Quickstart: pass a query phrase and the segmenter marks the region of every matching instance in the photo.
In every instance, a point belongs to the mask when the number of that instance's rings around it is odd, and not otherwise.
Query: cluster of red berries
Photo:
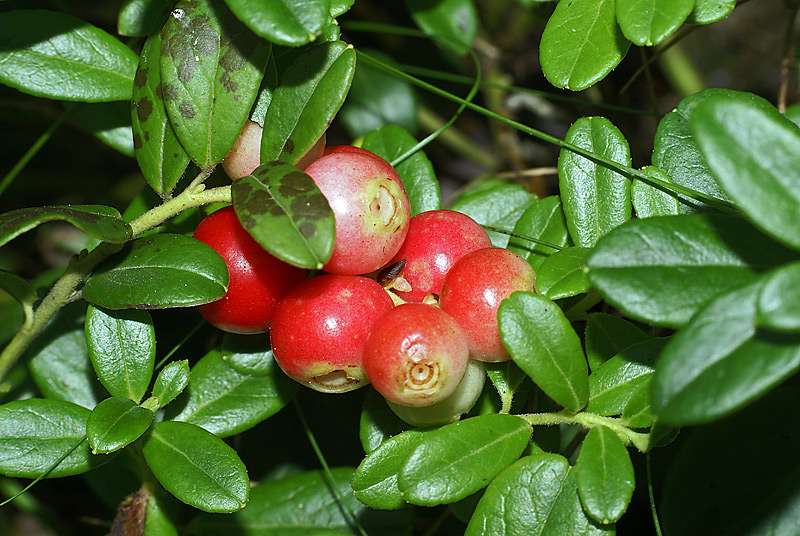
[[[329,202],[334,214],[336,236],[333,254],[320,273],[310,275],[269,255],[241,226],[231,206],[213,213],[201,222],[193,236],[215,249],[227,262],[230,278],[227,294],[218,301],[199,307],[200,313],[213,325],[234,333],[269,333],[275,361],[294,380],[322,392],[346,392],[371,383],[401,418],[419,426],[453,420],[471,408],[482,389],[485,374],[479,362],[495,362],[510,359],[497,328],[497,309],[503,299],[516,290],[533,290],[535,272],[522,257],[506,249],[493,247],[485,230],[467,215],[448,210],[429,211],[411,217],[408,197],[396,171],[378,155],[350,146],[331,146],[305,169]]]

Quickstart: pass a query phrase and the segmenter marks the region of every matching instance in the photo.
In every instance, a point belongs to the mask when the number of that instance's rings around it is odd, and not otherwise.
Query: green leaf
[[[410,452],[398,476],[398,486],[405,500],[413,504],[429,506],[454,502],[464,498],[487,485],[489,481],[508,465],[517,459],[530,441],[531,427],[526,421],[511,415],[495,414],[471,418],[442,427],[426,435]]]
[[[50,206],[23,208],[10,211],[0,215],[0,246],[4,245],[16,237],[46,222],[59,220],[68,222],[89,235],[98,239],[113,243],[125,243],[130,237],[130,227],[122,220],[118,211],[114,208],[100,205],[66,205],[64,206]]]
[[[585,260],[591,250],[587,248],[577,247],[570,247],[557,252],[549,256],[542,264],[536,274],[536,288],[537,292],[553,300],[574,296],[587,292],[591,289],[585,273]]]
[[[395,167],[404,185],[409,198],[412,216],[427,211],[441,209],[439,186],[432,164],[425,154],[420,150]],[[407,131],[400,126],[388,125],[371,132],[365,136],[361,147],[374,153],[391,163],[393,161],[417,144],[416,139]]]
[[[617,26],[614,0],[574,0],[566,2],[559,2],[544,29],[539,47],[541,64],[544,75],[553,86],[579,91],[588,88],[606,76],[624,58],[630,44]]]
[[[736,0],[696,0],[694,8],[686,22],[692,24],[708,24],[722,20],[730,14],[736,5]]]
[[[191,158],[202,170],[220,162],[229,151],[248,117],[262,78],[270,52],[270,45],[251,33],[215,0],[183,0],[177,4],[162,33],[161,64],[162,89],[169,118],[178,138]]]
[[[157,492],[148,494],[145,516],[144,531],[142,536],[180,536],[175,523],[168,514],[170,511],[168,507],[173,505],[165,502],[169,496],[165,491],[157,490]]]
[[[247,508],[230,516],[201,515],[191,522],[191,532],[200,536],[229,536],[238,532],[252,536],[308,536],[352,533],[349,517],[344,512],[350,512],[368,534],[384,536],[410,536],[414,514],[409,508],[394,512],[381,512],[372,510],[359,503],[352,492],[350,484],[353,474],[353,468],[331,468],[332,487],[322,471],[311,471],[277,480],[267,481],[253,488]]]
[[[247,504],[249,493],[249,481],[246,468],[234,450],[219,438],[203,429],[190,423],[163,421],[155,424],[142,443],[142,451],[149,467],[153,474],[167,491],[186,504],[207,512],[228,513],[239,510]]]
[[[34,303],[38,298],[36,290],[30,282],[19,276],[5,270],[0,270],[0,290],[4,291],[23,306],[26,318],[30,321],[32,313],[32,308]]]
[[[629,178],[562,148],[558,162],[559,189],[569,232],[576,246],[593,247],[599,238],[631,218],[631,198]],[[600,117],[584,117],[577,120],[568,130],[565,140],[584,149],[623,165],[630,166],[630,152],[627,141],[618,129],[607,119]]]
[[[151,34],[159,34],[158,30],[162,27],[167,18],[174,3],[168,0],[123,0],[117,19],[117,27],[119,35],[134,37],[139,37]]]
[[[651,339],[628,347],[613,357],[604,362],[589,378],[589,400],[586,411],[603,415],[617,415],[621,414],[636,390],[652,376],[654,363],[670,339],[665,337]]]
[[[81,126],[104,144],[129,157],[134,157],[134,142],[131,127],[131,119],[130,106],[128,102],[116,101],[118,102],[84,104],[78,105],[74,110],[71,115]]]
[[[651,377],[642,382],[630,396],[628,402],[622,412],[622,420],[627,426],[635,428],[644,428],[653,426],[654,422],[654,418],[651,411],[650,394]]]
[[[13,477],[26,478],[38,478],[52,465],[86,436],[86,423],[91,411],[72,403],[45,399],[32,398],[27,400],[10,402],[0,406],[0,474]],[[68,476],[84,473],[108,460],[92,456],[87,442],[83,442],[74,450],[51,472],[47,476],[51,478]]]
[[[634,209],[638,218],[645,218],[657,216],[676,215],[681,212],[681,204],[678,197],[670,192],[655,186],[650,185],[640,178],[635,178],[631,184],[632,200]],[[654,166],[648,166],[642,169],[645,174],[668,184],[672,184],[672,179],[665,173]]]
[[[311,148],[327,129],[342,105],[350,87],[355,71],[355,52],[351,45],[338,41],[321,43],[307,50],[297,58],[280,80],[267,110],[261,148],[261,162],[281,160],[294,165]]]
[[[412,132],[417,132],[417,99],[412,85],[383,70],[366,63],[358,63],[347,99],[337,117],[342,123],[352,138],[359,138],[377,129],[393,125]],[[397,68],[397,63],[389,56],[378,51],[369,50],[370,56]],[[406,148],[416,144],[416,140]],[[394,155],[402,154],[403,150]]]
[[[311,177],[290,164],[276,161],[259,166],[251,175],[233,182],[231,191],[232,199],[238,217],[244,228],[268,251],[280,260],[304,269],[320,269],[332,254],[335,240],[335,219],[328,202]]]
[[[152,376],[155,359],[156,343],[155,331],[152,319],[148,312],[130,309],[118,311],[107,311],[89,306],[85,320],[86,341],[93,367],[100,381],[113,397],[126,397],[138,404],[148,388]]]
[[[498,313],[498,320],[501,336],[513,359],[528,376],[552,399],[571,411],[578,411],[586,404],[589,392],[588,383],[588,368],[580,340],[561,309],[548,298],[529,292],[515,292],[501,303]]]
[[[83,297],[92,304],[110,309],[134,308],[139,309],[150,309],[193,306],[210,302],[222,297],[227,290],[228,280],[227,267],[224,260],[211,248],[202,242],[186,236],[163,233],[133,241],[121,252],[102,265],[87,282],[83,289]]]
[[[84,102],[105,102],[129,99],[137,58],[136,54],[121,42],[101,29],[79,19],[55,11],[35,10],[12,10],[0,14],[0,82],[25,93],[44,98]]]
[[[564,247],[571,245],[571,241],[559,196],[548,196],[533,204],[520,216],[515,225],[513,231],[516,234],[541,240],[557,246]],[[520,238],[511,236],[506,247],[524,257],[536,271],[546,259],[558,250]]]
[[[476,191],[468,192],[451,205],[450,209],[458,211],[468,215],[480,224],[508,230],[512,230],[524,212],[537,202],[536,196],[528,192],[518,184],[511,184],[504,181],[498,181],[486,185]],[[490,231],[488,232],[494,247],[505,247],[509,241],[508,235]]]
[[[93,454],[107,454],[123,448],[137,439],[144,433],[153,421],[154,415],[152,411],[141,407],[128,398],[120,397],[112,397],[102,401],[93,409],[86,424],[86,432]]]
[[[582,505],[588,515],[601,524],[610,524],[619,520],[627,508],[631,500],[635,486],[633,465],[627,450],[619,437],[608,428],[602,426],[591,429],[583,442],[575,468],[578,490]]]
[[[169,363],[158,375],[154,384],[152,391],[152,395],[157,401],[157,408],[164,407],[177,397],[185,388],[189,384],[190,372],[189,366],[187,360]]]
[[[425,0],[406,0],[405,4],[413,20],[424,33],[455,53],[460,55],[464,54],[470,49],[477,34],[478,22],[478,15],[473,0],[443,0],[436,2],[432,2]]]
[[[485,363],[486,373],[500,398],[501,404],[501,413],[510,413],[514,395],[521,385],[527,376],[511,359],[507,361],[496,363]]]
[[[384,398],[373,389],[369,389],[364,399],[359,425],[359,436],[363,449],[367,454],[375,450],[378,446],[391,437],[409,429],[410,425],[401,420],[388,406]]]
[[[800,366],[800,337],[796,334],[780,334],[756,328],[757,301],[764,284],[763,278],[720,296],[699,311],[686,328],[678,332],[664,350],[658,362],[652,382],[652,411],[659,421],[668,425],[688,425],[711,421],[730,413],[756,399],[796,372]]]
[[[595,371],[606,361],[630,346],[648,340],[647,336],[642,330],[632,323],[620,317],[604,313],[593,313],[588,316],[585,334],[585,347],[588,362],[591,370]]]
[[[800,213],[800,129],[787,118],[772,111],[765,111],[761,107],[721,96],[699,104],[692,117],[692,127],[701,150],[721,187],[755,225],[778,240],[800,250],[800,231],[796,223],[796,214]]]
[[[280,0],[266,4],[262,1],[256,0],[225,0],[230,10],[256,34],[263,38],[280,45],[291,47],[296,47],[313,41],[322,31],[328,20],[330,7],[329,0]]]
[[[479,502],[464,536],[520,536],[534,534],[542,536],[584,535],[591,536],[613,533],[613,527],[602,527],[593,523],[583,511],[578,494],[575,472],[566,459],[556,454],[543,453],[523,458],[510,466],[494,479]]]
[[[756,322],[757,326],[781,332],[800,333],[800,263],[793,263],[777,269],[767,276],[757,302]]]
[[[241,374],[264,375],[272,374],[274,367],[274,357],[270,346],[268,337],[255,337],[230,333],[224,333],[221,348],[223,359],[226,364]]]
[[[353,5],[355,0],[330,0],[330,15],[335,18],[340,16],[347,12]]]
[[[153,190],[163,198],[168,196],[184,172],[189,162],[189,157],[178,138],[172,125],[168,118],[163,91],[161,71],[161,32],[154,32],[144,44],[134,80],[131,115],[134,149],[138,164],[146,180]]]
[[[693,10],[695,0],[616,0],[616,15],[621,31],[630,41],[639,46],[652,46],[660,43],[679,28]]]
[[[368,455],[357,468],[352,481],[353,492],[358,500],[371,508],[386,510],[398,509],[407,505],[398,487],[398,476],[411,450],[430,432],[414,429],[396,435],[385,441]]]
[[[275,414],[289,402],[296,392],[298,385],[287,377],[273,360],[269,374],[253,375],[241,374],[226,364],[219,350],[212,350],[193,366],[187,392],[183,396],[185,403],[176,403],[170,406],[167,414],[172,420],[192,423],[205,429],[220,437],[224,437],[242,432]]]
[[[683,326],[704,303],[727,290],[748,283],[759,272],[792,259],[795,255],[761,233],[744,220],[725,215],[711,214],[696,214],[650,218],[632,221],[603,238],[587,259],[589,281],[609,302],[632,318],[655,324],[676,327]]]

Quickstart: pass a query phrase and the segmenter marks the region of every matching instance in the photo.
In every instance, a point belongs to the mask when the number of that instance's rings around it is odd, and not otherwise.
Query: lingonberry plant
[[[0,85],[6,171],[0,182],[0,511],[0,534],[433,536],[799,534],[795,409],[800,401],[800,108],[794,61],[797,0],[408,0],[398,3],[357,0],[127,0],[117,3],[6,1],[0,4]],[[240,280],[250,269],[264,278]]]

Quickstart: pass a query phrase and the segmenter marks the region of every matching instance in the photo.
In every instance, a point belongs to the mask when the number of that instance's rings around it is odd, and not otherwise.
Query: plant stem
[[[596,426],[606,426],[617,434],[627,444],[632,444],[642,452],[646,452],[649,442],[649,434],[636,432],[623,425],[619,419],[585,412],[574,413],[566,410],[554,413],[543,413],[521,414],[516,416],[524,419],[533,426],[542,425],[550,426],[564,424],[577,424],[589,428]]]

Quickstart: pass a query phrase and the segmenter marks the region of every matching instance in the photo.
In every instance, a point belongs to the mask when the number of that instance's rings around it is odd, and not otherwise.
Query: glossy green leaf
[[[632,208],[629,178],[562,148],[558,162],[559,187],[563,208],[571,238],[577,246],[593,247],[598,239],[616,227],[630,219]],[[630,152],[627,141],[618,129],[607,119],[600,117],[584,117],[577,120],[567,132],[566,141],[618,163],[630,166]]]
[[[651,409],[650,396],[650,387],[652,376],[642,382],[630,396],[621,416],[623,422],[628,426],[635,428],[644,428],[653,426],[654,420]]]
[[[538,239],[557,246],[564,247],[571,244],[564,214],[559,196],[548,196],[533,204],[520,216],[514,227],[513,232],[519,235]],[[546,259],[558,250],[525,239],[511,236],[506,247],[524,257],[536,271]]]
[[[174,521],[170,519],[168,506],[172,506],[166,501],[169,496],[165,491],[158,490],[156,493],[152,493],[147,496],[147,505],[145,514],[144,531],[142,536],[180,536]]]
[[[760,327],[781,332],[800,333],[800,264],[794,263],[782,267],[769,274],[765,281],[757,302],[756,325]]]
[[[466,530],[465,536],[525,536],[533,534],[544,536],[582,535],[593,536],[614,533],[613,526],[603,527],[594,524],[583,511],[577,491],[576,472],[565,458],[557,454],[544,453],[525,457],[510,466],[494,479],[479,502]]]
[[[570,247],[557,252],[551,255],[542,263],[537,272],[535,285],[537,292],[553,300],[574,296],[587,292],[591,289],[585,273],[585,260],[591,249],[579,247]]]
[[[691,24],[708,24],[722,20],[730,14],[736,5],[736,0],[696,0],[694,9],[686,21]]]
[[[695,0],[616,0],[616,14],[619,26],[624,36],[638,46],[652,46],[660,43],[680,27],[694,8]]]
[[[473,0],[443,0],[436,2],[432,2],[425,0],[406,0],[405,4],[412,18],[420,29],[440,44],[458,54],[464,54],[470,49],[477,34],[478,22],[478,15]]]
[[[256,0],[225,0],[230,10],[256,34],[265,39],[284,46],[295,47],[311,42],[321,33],[323,26],[327,23],[329,14],[329,0],[278,0],[266,4],[262,1]]]
[[[0,290],[4,291],[23,306],[26,316],[29,317],[32,313],[32,307],[37,298],[37,292],[31,283],[25,279],[17,275],[5,270],[0,270]]]
[[[93,367],[100,381],[113,397],[127,397],[137,404],[141,400],[150,384],[155,361],[156,341],[154,325],[150,314],[146,311],[131,309],[116,311],[109,311],[89,306],[85,323],[86,341]]]
[[[426,435],[410,452],[398,476],[398,486],[405,500],[413,504],[429,506],[454,502],[464,498],[487,485],[489,481],[508,465],[516,460],[530,441],[531,426],[525,421],[513,415],[495,414],[466,419],[440,428]]]
[[[280,80],[267,111],[261,147],[261,162],[281,160],[294,165],[311,148],[327,129],[342,105],[350,87],[355,72],[355,52],[351,45],[338,41],[321,43],[307,50],[297,58]]]
[[[270,346],[268,337],[255,337],[230,333],[226,333],[223,337],[221,348],[223,359],[229,366],[241,374],[264,375],[272,374],[274,367],[274,357]]]
[[[120,397],[111,397],[100,402],[92,411],[86,424],[86,433],[93,454],[107,454],[123,448],[137,439],[144,433],[153,421],[154,415],[152,411],[141,407],[128,398]]]
[[[261,83],[256,100],[253,106],[250,116],[250,120],[257,123],[263,127],[267,111],[278,84],[278,76],[274,50],[268,61]]]
[[[601,524],[609,524],[618,521],[629,505],[635,488],[634,469],[628,452],[620,438],[608,428],[600,426],[591,429],[583,442],[575,468],[578,491],[584,509],[589,516]]]
[[[330,15],[335,18],[340,16],[347,12],[353,5],[355,0],[330,0]]]
[[[397,509],[407,505],[398,487],[397,478],[411,450],[430,432],[414,429],[396,435],[385,441],[365,458],[357,468],[352,481],[353,492],[360,502],[371,508],[386,510]]]
[[[588,316],[585,334],[585,348],[588,362],[591,370],[595,371],[606,361],[630,346],[648,340],[647,336],[642,330],[632,323],[620,317],[604,313],[593,313]]]
[[[423,212],[441,209],[439,186],[432,164],[425,154],[420,150],[395,167],[406,189],[410,203],[412,216]],[[417,140],[406,130],[399,126],[393,125],[387,125],[371,132],[364,137],[361,147],[375,153],[391,163],[417,144]]]
[[[139,37],[157,33],[166,20],[174,3],[168,0],[124,0],[120,8],[117,20],[118,33],[124,36]]]
[[[512,230],[524,212],[537,202],[536,196],[526,191],[521,185],[498,181],[486,185],[474,191],[468,192],[452,204],[449,208],[466,214],[482,225],[487,225],[506,230]],[[494,247],[505,247],[509,241],[509,235],[488,231]]]
[[[87,409],[68,402],[35,398],[21,401],[15,401],[0,405],[0,474],[8,476],[24,478],[38,478],[52,465],[86,436],[86,423],[91,411]],[[92,456],[88,443],[85,441],[73,450],[47,477],[62,477],[83,473],[108,460]]]
[[[269,374],[253,375],[241,374],[226,364],[220,351],[213,350],[196,363],[192,369],[187,391],[181,398],[169,407],[168,415],[172,420],[188,422],[201,427],[221,437],[226,437],[244,431],[275,414],[289,402],[296,392],[298,384],[289,379],[273,360]]]
[[[262,78],[270,52],[270,45],[249,32],[218,0],[183,0],[176,5],[162,31],[161,65],[162,91],[170,121],[178,138],[193,161],[203,170],[222,160],[229,151],[248,117]]]
[[[44,98],[84,102],[105,102],[129,99],[137,58],[136,54],[113,36],[87,22],[56,11],[34,10],[12,10],[0,14],[0,82],[25,93]]]
[[[634,209],[638,218],[645,218],[657,216],[676,215],[680,213],[680,208],[681,204],[677,196],[656,186],[652,186],[639,178],[634,178],[631,185],[632,201]],[[671,184],[672,180],[668,175],[654,166],[648,166],[641,170],[648,175],[666,183]]]
[[[163,421],[155,424],[150,432],[145,436],[142,446],[142,451],[151,471],[164,488],[184,503],[207,512],[224,513],[234,512],[244,507],[248,500],[249,492],[249,481],[246,468],[234,450],[215,435],[193,424],[181,422]]]
[[[16,237],[35,228],[39,225],[51,221],[66,221],[91,236],[111,243],[125,243],[130,237],[130,227],[122,220],[118,211],[114,208],[100,205],[65,205],[63,206],[50,206],[23,208],[10,211],[0,215],[0,246],[4,245]]]
[[[624,58],[630,44],[617,26],[614,0],[573,0],[568,2],[559,2],[549,19],[542,34],[539,50],[540,61],[544,75],[554,86],[578,91],[588,88],[606,76]]]
[[[585,406],[588,398],[588,367],[579,337],[559,307],[546,297],[528,292],[515,292],[501,303],[498,313],[498,321],[501,336],[513,359],[520,367],[549,397],[569,410],[577,411]]]
[[[714,213],[650,218],[632,221],[615,230],[599,242],[587,259],[589,281],[609,302],[632,318],[655,324],[677,327],[685,324],[701,306],[716,295],[751,281],[757,273],[792,259],[795,255],[761,233],[744,220]]]
[[[715,533],[742,536],[786,535],[797,534],[800,527],[797,516],[800,506],[800,457],[787,455],[800,440],[800,428],[789,425],[800,402],[798,384],[794,380],[791,385],[785,386],[728,419],[692,430],[682,443],[666,475],[659,508],[664,533],[697,536],[708,534],[708,528],[712,526]]]
[[[170,363],[158,374],[152,390],[152,396],[156,399],[158,408],[164,407],[177,397],[186,387],[189,383],[190,373],[189,365],[187,360],[183,360]]]
[[[594,372],[589,376],[589,402],[586,409],[590,412],[602,415],[617,415],[621,414],[638,387],[652,376],[654,363],[668,342],[670,338],[655,338],[627,347],[604,363]]]
[[[417,100],[413,85],[383,70],[368,63],[359,63],[357,67],[347,99],[337,117],[342,123],[352,138],[359,138],[377,129],[393,125],[412,132],[417,132]],[[398,67],[395,61],[389,56],[377,51],[369,50],[369,55],[394,67]]]
[[[131,125],[130,103],[122,101],[117,102],[84,104],[79,105],[73,110],[71,117],[96,138],[106,145],[129,157],[134,157],[134,143]]]
[[[800,334],[781,334],[756,328],[757,303],[763,284],[763,278],[752,283],[719,296],[699,311],[686,328],[678,332],[664,350],[658,362],[652,382],[652,411],[659,421],[668,425],[687,425],[711,421],[730,413],[754,400],[800,369]]]
[[[353,515],[368,534],[384,536],[410,536],[414,514],[409,508],[393,512],[383,512],[372,510],[359,503],[352,492],[350,484],[353,474],[353,468],[340,467],[331,469],[333,488],[321,471],[311,471],[281,479],[264,482],[252,489],[247,508],[230,516],[201,515],[191,523],[192,533],[201,536],[229,536],[239,531],[250,536],[309,536],[352,533],[351,526],[343,510],[349,511]]]
[[[154,32],[144,44],[134,80],[131,115],[134,148],[138,164],[146,180],[153,190],[162,197],[169,195],[187,167],[190,158],[179,141],[171,123],[168,119],[163,90],[160,64],[161,58],[161,32]]]
[[[260,165],[251,175],[233,182],[231,192],[234,206],[238,217],[244,228],[271,254],[287,263],[306,269],[320,269],[332,254],[335,240],[335,222],[333,213],[326,199],[311,177],[290,164],[277,161]]]
[[[750,104],[721,96],[699,104],[692,116],[692,128],[701,150],[721,187],[756,226],[785,244],[800,250],[800,230],[797,225],[796,216],[800,211],[800,128],[785,117]]]
[[[213,301],[223,296],[227,290],[228,280],[227,266],[222,258],[211,248],[202,242],[186,236],[162,233],[133,241],[118,254],[102,265],[83,287],[83,297],[94,305],[110,309],[122,309],[127,308],[150,309],[193,306]]]
[[[501,402],[501,412],[510,412],[514,395],[521,385],[527,376],[512,359],[507,361],[496,363],[485,363],[486,374],[497,392]]]
[[[401,420],[388,406],[384,398],[373,389],[369,389],[364,399],[359,425],[359,436],[364,452],[368,454],[373,451],[386,440],[395,435],[409,429],[410,425]]]

